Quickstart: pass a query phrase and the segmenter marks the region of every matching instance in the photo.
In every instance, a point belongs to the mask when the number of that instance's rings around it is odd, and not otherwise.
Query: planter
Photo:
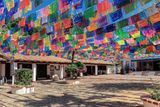
[[[160,107],[160,101],[157,101],[150,98],[150,96],[145,96],[141,97],[141,98],[143,102],[144,107]]]
[[[10,88],[13,88],[11,89],[11,93],[16,94],[27,94],[34,93],[34,86],[24,86],[22,87],[18,86],[14,86]]]

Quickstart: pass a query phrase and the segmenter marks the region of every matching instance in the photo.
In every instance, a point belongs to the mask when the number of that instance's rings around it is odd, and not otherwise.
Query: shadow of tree
[[[43,106],[51,107],[57,104],[62,106],[64,107],[68,107],[70,105],[76,105],[80,106],[81,104],[86,103],[81,99],[76,97],[73,95],[65,94],[62,96],[58,96],[48,95],[46,96],[40,100],[31,100],[33,99],[29,100],[31,99],[25,100],[20,100],[17,102],[21,101],[19,102],[25,102],[26,104],[26,106],[33,107],[45,107]]]
[[[49,85],[55,82],[51,80],[40,80],[36,82],[44,85]]]
[[[115,91],[118,92],[116,91],[127,90],[135,90],[133,91],[145,90],[146,88],[150,88],[154,86],[150,83],[142,83],[136,82],[138,83],[134,82],[135,83],[131,82],[127,82],[129,83],[106,83],[96,84],[92,84],[94,85],[88,88],[92,88],[99,91],[104,91],[108,90],[109,91],[113,91],[111,92]]]
[[[124,90],[128,91],[129,92],[133,90],[134,91],[139,91],[144,90],[147,88],[152,87],[152,84],[150,83],[136,82],[117,82],[119,81],[108,83],[95,83],[91,85],[87,85],[83,87],[79,88],[76,88],[76,90],[69,89],[65,87],[63,87],[67,85],[62,85],[60,84],[58,88],[55,90],[62,91],[60,94],[54,94],[52,89],[45,93],[48,90],[46,89],[52,86],[50,85],[58,86],[58,84],[57,83],[49,84],[47,83],[53,83],[49,81],[43,81],[42,85],[43,84],[45,84],[46,90],[43,94],[39,96],[39,92],[31,95],[33,96],[21,95],[18,99],[18,95],[16,98],[13,98],[17,95],[15,95],[10,98],[10,95],[2,95],[11,99],[15,99],[15,103],[21,103],[28,107],[58,107],[56,106],[65,107],[142,107],[142,105],[137,102],[141,100],[138,98],[133,98],[129,96],[122,96],[119,93]],[[126,100],[130,99],[133,101],[129,102],[125,101],[126,98]],[[110,93],[106,93],[109,91],[110,92],[117,92],[114,94]],[[117,98],[118,100],[109,100],[113,98]],[[59,90],[62,88],[66,88],[66,90]],[[123,101],[120,99],[124,99],[124,101]],[[76,93],[73,92],[76,91]]]
[[[98,99],[108,97],[106,96],[94,96],[86,99],[82,99],[77,97],[73,95],[67,94],[62,95],[64,96],[57,96],[49,95],[44,97],[40,100],[35,100],[31,99],[25,100],[20,100],[16,102],[25,102],[25,106],[34,107],[53,107],[57,106],[64,107],[142,107],[142,106],[136,103],[129,103],[116,101],[114,102],[101,102],[91,101],[94,99]]]

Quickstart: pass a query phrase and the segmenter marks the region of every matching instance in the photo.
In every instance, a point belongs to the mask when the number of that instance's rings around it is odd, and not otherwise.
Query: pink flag
[[[0,14],[3,14],[4,8],[3,6],[1,9],[0,7]]]

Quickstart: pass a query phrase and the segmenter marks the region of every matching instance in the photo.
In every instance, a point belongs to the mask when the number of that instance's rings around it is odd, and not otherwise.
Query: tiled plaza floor
[[[40,81],[37,83],[35,83],[35,92],[34,94],[24,95],[20,95],[10,94],[9,92],[11,89],[9,85],[1,86],[0,87],[0,107],[142,107],[142,101],[140,100],[140,96],[146,94],[145,89],[149,87],[152,87],[152,83],[149,76],[147,77],[125,76],[115,75],[117,76],[109,75],[107,76],[105,75],[101,76],[92,76],[82,77],[80,80],[79,78],[80,84],[76,85],[70,84],[63,84],[57,83],[50,81]]]

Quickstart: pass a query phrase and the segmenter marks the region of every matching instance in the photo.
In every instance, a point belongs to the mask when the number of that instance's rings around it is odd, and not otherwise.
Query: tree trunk
[[[75,51],[72,51],[72,65],[74,62]]]

